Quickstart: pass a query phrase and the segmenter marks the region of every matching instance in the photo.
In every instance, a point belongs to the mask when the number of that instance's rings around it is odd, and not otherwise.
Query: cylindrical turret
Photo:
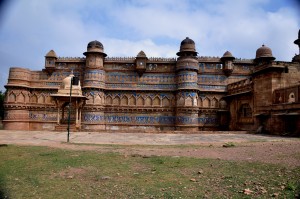
[[[29,69],[24,68],[12,67],[9,71],[8,83],[7,83],[6,87],[13,86],[19,86],[28,87],[30,86],[31,74]]]
[[[104,65],[104,59],[107,55],[104,53],[104,49],[102,43],[99,43],[101,42],[95,40],[88,43],[87,48],[87,52],[83,53],[86,57],[86,64],[84,76],[83,84],[82,88],[105,88],[105,73],[103,65]]]
[[[83,53],[86,57],[86,65],[84,73],[82,89],[85,96],[89,99],[83,110],[82,115],[82,128],[86,130],[98,130],[105,129],[104,120],[104,113],[103,109],[105,102],[104,98],[105,80],[104,59],[107,55],[104,52],[104,48],[101,42],[95,40],[88,43],[87,48],[87,52]]]
[[[180,51],[176,54],[180,56],[179,57],[176,64],[177,78],[178,89],[198,89],[197,80],[198,80],[197,75],[198,69],[199,69],[197,57],[196,58],[197,53],[195,49],[195,42],[191,39],[187,37],[181,43],[180,47]]]
[[[186,37],[181,43],[180,50],[177,54],[179,57],[176,64],[177,78],[177,89],[178,89],[176,97],[176,128],[179,130],[198,131],[198,112],[197,103],[198,77],[197,73],[199,68],[198,64],[196,48],[195,47],[195,43],[191,38]]]
[[[14,67],[10,69],[9,73],[8,82],[6,86],[5,84],[6,90],[6,95],[4,105],[5,111],[5,115],[3,121],[3,125],[5,129],[10,130],[29,130],[29,126],[28,122],[29,118],[29,109],[26,107],[29,102],[29,94],[30,94],[29,90],[30,86],[31,74],[29,69],[19,68]]]
[[[86,57],[86,68],[91,69],[102,69],[103,67],[103,58],[107,56],[104,52],[104,49],[102,43],[98,42],[100,41],[95,40],[88,43],[87,48],[87,52],[83,53]]]

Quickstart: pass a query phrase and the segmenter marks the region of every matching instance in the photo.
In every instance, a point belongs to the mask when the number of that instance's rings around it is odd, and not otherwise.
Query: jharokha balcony
[[[253,89],[253,85],[252,78],[249,78],[236,82],[227,85],[228,96],[235,95],[243,94],[251,92]]]

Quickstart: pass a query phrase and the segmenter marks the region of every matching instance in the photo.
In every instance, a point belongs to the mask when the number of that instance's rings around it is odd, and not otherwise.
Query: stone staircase
[[[56,125],[55,127],[55,131],[64,132],[64,131],[67,132],[68,125],[66,124],[59,124],[61,125]],[[75,125],[76,124],[71,124],[70,127],[70,131],[74,132],[79,131],[78,127],[77,129]]]

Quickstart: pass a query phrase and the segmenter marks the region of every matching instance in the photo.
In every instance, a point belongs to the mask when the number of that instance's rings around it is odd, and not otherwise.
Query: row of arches
[[[95,95],[87,95],[88,99],[86,103],[92,105],[103,105],[126,106],[146,106],[167,107],[171,107],[175,106],[175,98],[169,96],[151,95],[112,95],[110,94],[106,95],[102,92]],[[189,95],[188,96],[178,95],[177,97],[176,106],[188,106],[208,108],[227,108],[223,107],[225,102],[224,100],[220,100],[215,97],[198,97],[198,95],[193,96]],[[7,99],[6,99],[8,103],[16,103],[14,102],[23,103],[51,104],[55,104],[53,98],[48,94],[33,94],[26,92],[18,92],[20,93],[11,92],[7,95]]]
[[[170,100],[168,97],[164,96],[165,97],[156,96],[152,97],[148,96],[144,96],[140,95],[141,96],[127,95],[120,96],[118,95],[115,96],[111,95],[106,95],[105,97],[102,93],[102,95],[95,95],[93,96],[89,95],[88,98],[87,104],[96,104],[94,105],[100,104],[105,105],[126,106],[152,106],[169,107],[173,105],[174,104],[174,100]]]
[[[9,103],[16,103],[14,102],[21,103],[31,103],[46,104],[50,104],[55,103],[50,95],[40,94],[39,95],[34,93],[34,94],[29,93],[31,92],[21,92],[17,93],[13,92],[9,92],[11,93],[8,93],[6,100]]]
[[[88,99],[87,104],[103,105],[126,106],[155,106],[166,107],[175,106],[175,99],[173,98],[169,99],[168,97],[163,97],[157,96],[153,97],[147,96],[138,96],[131,95],[127,96],[127,95],[120,96],[116,95],[117,96],[109,95],[106,96],[103,94],[101,95],[88,96],[89,100]],[[209,98],[211,97],[200,98],[202,97],[194,96],[196,97],[188,96],[186,97],[180,96],[176,104],[178,106],[190,106],[208,108],[225,108],[227,107],[223,107],[225,102],[224,100],[220,100],[215,97]]]
[[[178,100],[177,101],[177,106],[191,106],[195,107],[212,108],[227,108],[223,106],[226,102],[223,100],[219,100],[218,98],[214,97],[204,97],[192,96],[188,96],[186,97],[180,96]]]

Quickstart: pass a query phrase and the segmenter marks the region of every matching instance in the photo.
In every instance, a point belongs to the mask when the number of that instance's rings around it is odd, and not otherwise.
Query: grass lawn
[[[57,149],[45,147],[30,147],[9,145],[0,147],[0,198],[108,198],[269,198],[273,197],[282,198],[295,198],[299,191],[300,168],[287,168],[282,166],[259,163],[248,163],[208,159],[202,159],[186,157],[173,157],[153,156],[145,158],[138,155],[126,156],[116,153],[102,153],[90,151],[77,151]]]

